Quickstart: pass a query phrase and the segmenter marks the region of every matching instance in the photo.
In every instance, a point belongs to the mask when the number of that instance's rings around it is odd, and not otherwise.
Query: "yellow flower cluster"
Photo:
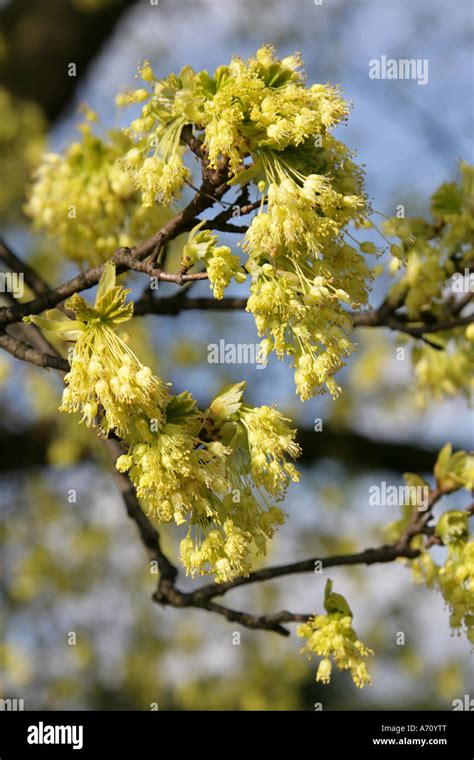
[[[190,66],[186,66],[179,75],[171,74],[167,79],[157,80],[150,65],[146,62],[140,73],[145,83],[152,86],[151,91],[141,87],[136,91],[119,95],[115,101],[119,107],[135,102],[144,102],[140,117],[134,120],[126,132],[134,141],[124,160],[124,164],[131,174],[135,187],[141,191],[142,202],[145,207],[152,207],[157,200],[166,205],[179,196],[184,184],[191,176],[191,171],[184,165],[183,157],[185,146],[180,144],[181,133],[184,126],[191,123],[200,124],[201,106],[204,99],[201,91],[200,78]]]
[[[435,562],[426,544],[427,538],[425,534],[417,534],[410,542],[410,547],[419,551],[419,556],[412,560],[403,560],[411,569],[413,581],[419,584],[424,583],[427,587],[439,589],[450,611],[450,624],[453,630],[458,632],[464,630],[470,643],[474,645],[474,543],[469,530],[469,512],[451,508],[440,515],[433,534],[443,546],[447,547],[447,555],[443,564],[439,565]],[[464,487],[470,494],[474,486],[474,455],[462,451],[452,452],[451,444],[446,444],[439,453],[434,471],[438,488],[449,494]],[[413,508],[405,507],[402,519],[387,526],[386,535],[390,541],[396,541],[411,520]],[[408,474],[407,480],[414,483],[418,476]],[[416,485],[428,485],[422,479],[418,478]]]
[[[468,514],[459,510],[451,510],[442,515],[436,527],[436,532],[448,548],[448,556],[443,566],[439,569],[438,578],[439,588],[451,612],[450,619],[450,624],[453,629],[458,631],[464,629],[470,642],[474,646],[474,541],[469,537],[468,520]]]
[[[261,344],[262,355],[267,358],[273,349],[281,360],[287,354],[292,356],[295,369],[295,381],[298,393],[304,401],[327,388],[336,397],[340,390],[333,376],[343,366],[353,347],[350,337],[352,330],[352,321],[349,312],[341,307],[341,302],[356,308],[367,296],[362,283],[369,271],[362,257],[353,247],[343,243],[334,245],[330,262],[314,258],[310,265],[308,258],[305,262],[293,262],[278,256],[270,262],[253,265],[249,262],[253,279],[247,308],[254,316],[259,334],[266,337]]]
[[[128,291],[116,285],[115,268],[107,263],[100,281],[95,303],[92,307],[76,293],[65,305],[77,315],[74,321],[58,310],[51,310],[46,317],[30,316],[26,320],[75,343],[60,409],[66,412],[82,412],[82,420],[105,436],[114,431],[127,446],[127,452],[118,458],[116,466],[121,473],[127,471],[146,507],[161,521],[188,525],[188,534],[181,544],[180,557],[189,575],[215,573],[216,581],[224,581],[249,572],[253,553],[265,554],[268,541],[285,518],[282,510],[270,501],[283,498],[290,481],[298,481],[298,473],[287,457],[297,457],[300,451],[288,419],[271,407],[252,408],[242,403],[244,383],[222,390],[204,412],[200,412],[190,394],[171,395],[166,385],[139,361],[115,329],[133,315],[133,303],[125,303]]]
[[[474,166],[461,161],[459,181],[442,184],[433,195],[431,201],[432,220],[417,217],[402,219],[391,219],[384,226],[386,233],[399,239],[391,248],[392,259],[389,265],[390,272],[400,274],[390,291],[392,301],[403,303],[408,319],[419,323],[448,322],[452,320],[449,305],[472,291],[472,271],[474,264]],[[412,354],[416,386],[415,402],[423,409],[431,399],[439,400],[461,394],[470,400],[474,386],[474,327],[470,325],[426,336],[441,350],[425,345],[415,345]]]
[[[474,646],[474,541],[470,535],[468,525],[468,514],[460,510],[449,510],[441,515],[434,532],[448,549],[447,557],[442,565],[437,565],[430,554],[425,548],[423,539],[419,537],[413,541],[413,548],[420,549],[420,556],[411,562],[412,576],[415,583],[424,583],[430,588],[438,589],[450,611],[450,625],[453,631],[459,634],[464,631],[470,643]]]
[[[214,297],[219,300],[223,298],[225,290],[233,279],[238,283],[244,282],[246,278],[245,273],[241,266],[239,257],[233,254],[228,246],[217,246],[218,237],[209,230],[199,230],[206,223],[202,221],[191,230],[187,242],[183,248],[182,261],[182,267],[186,270],[191,268],[197,263],[201,262],[205,264]]]
[[[339,671],[349,670],[355,685],[359,688],[372,684],[364,658],[375,653],[359,640],[356,633],[352,627],[352,614],[343,596],[325,592],[325,605],[327,610],[331,610],[331,606],[336,609],[324,615],[314,616],[297,628],[297,635],[307,640],[300,651],[310,659],[314,655],[323,658],[319,664],[316,676],[316,681],[328,684],[331,678],[332,666],[331,658]],[[326,589],[331,588],[332,584],[329,580]]]
[[[330,134],[329,129],[347,116],[348,108],[337,90],[327,85],[306,86],[300,70],[302,60],[296,55],[279,61],[270,47],[264,46],[245,64],[239,57],[220,69],[216,95],[204,108],[211,121],[205,124],[205,140],[212,164],[222,154],[228,156],[236,182],[256,181],[267,204],[253,220],[243,242],[243,247],[249,255],[247,266],[252,276],[251,296],[247,308],[254,315],[259,333],[263,337],[262,350],[266,356],[274,349],[279,359],[289,354],[294,362],[297,391],[303,400],[327,388],[336,396],[339,390],[333,378],[353,348],[350,338],[351,322],[341,303],[357,308],[367,301],[367,282],[370,274],[361,252],[343,242],[341,234],[349,222],[361,223],[367,209],[362,187],[362,175],[351,159],[349,151]]]
[[[247,62],[236,56],[228,66],[220,66],[211,77],[206,71],[196,72],[189,66],[163,80],[158,80],[147,62],[140,72],[146,86],[119,98],[118,103],[143,102],[141,116],[132,123],[127,133],[135,142],[125,161],[147,207],[158,199],[167,204],[178,195],[189,174],[182,159],[185,146],[180,140],[184,125],[193,125],[201,135],[211,168],[224,156],[228,161],[232,184],[256,183],[262,193],[262,206],[245,236],[243,247],[250,257],[246,265],[252,276],[252,295],[247,309],[254,314],[260,335],[264,338],[261,351],[268,355],[274,349],[279,359],[289,354],[294,362],[297,391],[304,400],[328,388],[336,396],[339,390],[333,378],[353,348],[350,338],[352,327],[347,307],[356,309],[367,303],[367,283],[371,276],[363,254],[376,249],[366,242],[360,249],[348,245],[343,236],[348,223],[363,224],[367,209],[362,174],[345,146],[331,135],[330,129],[347,117],[348,107],[336,87],[318,84],[306,87],[298,54],[279,60],[271,46],[264,46]],[[215,296],[221,298],[230,279],[244,280],[238,258],[223,246],[205,261]],[[205,232],[195,233],[205,249]]]
[[[34,182],[29,191],[29,200],[25,207],[26,213],[32,217],[37,229],[46,231],[49,236],[57,240],[62,254],[75,261],[93,264],[103,263],[118,247],[131,247],[150,236],[170,218],[169,210],[155,204],[151,209],[143,208],[139,195],[132,186],[127,171],[121,167],[119,160],[130,148],[130,140],[121,132],[110,132],[105,140],[93,134],[89,122],[81,126],[82,140],[70,144],[64,155],[48,154],[36,173]],[[88,110],[87,115],[90,121],[95,120],[95,114]]]
[[[419,408],[425,409],[431,399],[441,401],[446,398],[451,398],[462,395],[470,402],[474,389],[474,332],[473,325],[466,327],[460,327],[434,335],[430,335],[430,341],[441,348],[438,350],[426,344],[415,344],[412,349],[411,356],[413,365],[415,381],[415,402]]]
[[[304,146],[311,137],[325,134],[328,129],[347,117],[348,107],[336,88],[326,85],[316,84],[306,88],[302,70],[302,61],[298,53],[279,60],[271,46],[265,45],[257,51],[256,55],[246,62],[239,57],[235,57],[228,66],[219,66],[210,85],[212,96],[206,98],[202,122],[205,129],[205,144],[208,148],[211,165],[215,166],[221,155],[229,157],[232,172],[237,173],[244,171],[244,160],[250,152],[255,157],[256,152],[277,151],[282,152],[295,146]]]
[[[347,117],[348,108],[337,89],[326,85],[305,86],[298,54],[279,61],[270,47],[265,45],[247,63],[236,57],[228,67],[220,67],[215,97],[205,104],[205,113],[212,119],[205,123],[205,143],[209,149],[210,161],[215,163],[221,154],[228,156],[235,181],[243,184],[251,180],[257,183],[267,204],[253,220],[243,242],[243,247],[249,255],[247,266],[252,276],[251,296],[247,308],[254,315],[259,333],[263,337],[262,350],[267,356],[273,349],[280,359],[286,354],[293,358],[297,391],[303,400],[327,388],[336,396],[339,390],[333,378],[353,348],[350,338],[351,322],[341,303],[357,308],[366,303],[369,272],[361,252],[343,242],[341,234],[349,222],[361,223],[367,209],[362,187],[362,175],[351,159],[349,151],[330,134],[330,128]]]
[[[273,499],[282,499],[290,481],[297,481],[299,476],[295,468],[285,457],[298,457],[301,451],[294,440],[296,431],[288,426],[289,420],[271,407],[251,408],[241,402],[245,383],[240,383],[223,390],[217,395],[202,416],[202,435],[205,440],[212,439],[206,447],[212,457],[217,456],[221,463],[211,490],[206,486],[201,494],[202,498],[190,521],[190,531],[181,546],[181,558],[189,574],[209,572],[214,566],[218,582],[249,572],[252,552],[265,555],[268,539],[272,538],[278,525],[283,524],[285,517],[281,509],[270,502],[264,491]],[[263,472],[263,456],[271,469],[268,474]]]
[[[169,395],[165,385],[153,375],[149,367],[143,366],[121,337],[116,332],[116,327],[131,318],[133,313],[133,303],[125,303],[128,291],[116,285],[115,268],[107,263],[98,288],[95,304],[92,308],[78,293],[66,302],[66,307],[75,313],[76,320],[69,319],[61,310],[54,309],[47,312],[47,317],[32,316],[24,319],[75,343],[71,361],[71,368],[65,377],[65,386],[60,411],[81,412],[83,421],[89,426],[97,426],[105,437],[113,430],[121,437],[127,436],[131,428],[136,426],[137,414],[148,415],[152,418],[163,416],[160,410]]]
[[[241,421],[246,431],[250,458],[250,468],[252,477],[255,484],[262,487],[269,493],[278,498],[283,498],[289,482],[298,480],[298,474],[293,464],[285,459],[287,455],[296,458],[300,453],[299,445],[294,442],[295,431],[289,428],[290,419],[284,417],[276,410],[267,406],[252,408],[242,405],[241,412]]]
[[[416,319],[428,314],[442,321],[447,316],[444,305],[444,291],[452,278],[453,291],[455,281],[474,265],[474,167],[461,161],[459,182],[443,183],[433,195],[431,201],[432,221],[417,216],[404,219],[392,218],[384,226],[386,233],[398,238],[398,243],[391,246],[393,272],[400,271],[400,277],[391,289],[391,295],[394,300],[402,299],[410,319]]]

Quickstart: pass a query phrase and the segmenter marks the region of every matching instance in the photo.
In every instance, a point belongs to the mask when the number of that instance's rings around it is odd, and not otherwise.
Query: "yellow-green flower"
[[[319,665],[316,676],[316,680],[326,684],[330,682],[333,661],[338,670],[349,670],[355,685],[359,688],[372,684],[364,658],[375,653],[360,641],[352,627],[352,616],[339,612],[311,617],[307,622],[299,626],[296,635],[307,640],[300,651],[310,659],[315,655],[323,658]]]
[[[129,291],[115,284],[115,268],[108,263],[100,280],[94,307],[77,294],[66,302],[66,307],[76,314],[77,320],[71,320],[59,309],[49,310],[47,317],[31,316],[24,319],[28,322],[32,322],[41,328],[61,336],[66,340],[75,342],[70,371],[66,374],[61,411],[82,413],[82,418],[88,426],[98,426],[103,434],[113,431],[123,438],[129,436],[138,415],[144,415],[152,419],[161,419],[163,405],[168,399],[168,390],[161,380],[154,375],[150,369],[142,364],[116,331],[117,327],[132,317],[134,304],[124,302]]]
[[[131,147],[130,139],[120,132],[112,131],[103,139],[93,134],[89,123],[81,126],[82,140],[71,144],[63,155],[48,154],[36,172],[25,209],[26,213],[34,219],[35,226],[57,241],[62,254],[75,261],[96,264],[104,262],[118,247],[130,247],[147,238],[163,225],[170,217],[169,211],[156,203],[150,208],[144,208],[127,171],[120,162]]]
[[[188,240],[183,249],[182,266],[188,269],[201,261],[206,267],[209,279],[215,298],[223,299],[225,290],[233,279],[240,284],[245,281],[246,275],[241,265],[239,256],[233,254],[229,246],[217,246],[218,237],[211,230],[199,230],[206,223],[202,221],[191,230]]]

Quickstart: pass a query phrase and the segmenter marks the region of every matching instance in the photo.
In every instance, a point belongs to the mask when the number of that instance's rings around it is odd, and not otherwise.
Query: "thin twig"
[[[37,295],[45,293],[49,291],[49,286],[30,265],[18,258],[18,257],[2,238],[0,240],[0,258],[7,266],[10,270],[16,273],[23,274],[25,282],[32,291]]]
[[[411,549],[409,546],[383,545],[377,548],[369,548],[359,553],[324,557],[316,557],[292,563],[263,568],[250,572],[248,576],[242,576],[225,583],[208,584],[195,591],[194,593],[205,598],[212,598],[216,596],[221,596],[229,591],[238,587],[264,581],[273,580],[280,577],[309,572],[319,573],[319,569],[326,569],[332,567],[344,566],[382,564],[391,562],[399,558],[416,558],[419,554],[418,550]]]
[[[70,368],[68,361],[57,355],[44,353],[32,348],[25,343],[5,333],[0,333],[0,347],[16,358],[44,368],[51,368],[59,370],[63,372],[68,372]]]

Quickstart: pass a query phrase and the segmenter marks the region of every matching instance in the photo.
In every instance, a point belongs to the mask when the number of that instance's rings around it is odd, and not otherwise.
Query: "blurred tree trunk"
[[[80,80],[86,72],[90,64],[112,33],[124,11],[133,6],[138,0],[111,0],[104,8],[97,10],[81,11],[69,0],[11,0],[0,11],[0,27],[3,43],[6,47],[4,58],[0,62],[0,83],[13,94],[36,102],[51,122],[55,120],[71,101]],[[72,63],[76,66],[76,76],[69,76],[67,66]]]
[[[323,433],[315,433],[312,429],[306,428],[299,429],[298,438],[303,450],[300,462],[309,467],[318,460],[328,458],[338,461],[354,473],[384,469],[401,474],[408,470],[424,472],[432,470],[437,454],[436,448],[426,448],[415,442],[407,441],[395,442],[387,440],[373,440],[364,435],[350,430],[334,429],[327,427]],[[29,425],[22,424],[8,408],[0,406],[0,449],[2,453],[0,460],[0,473],[22,470],[47,464],[47,450],[58,434],[58,428],[52,420],[34,422]],[[82,461],[93,458],[93,448],[84,443],[80,457]]]

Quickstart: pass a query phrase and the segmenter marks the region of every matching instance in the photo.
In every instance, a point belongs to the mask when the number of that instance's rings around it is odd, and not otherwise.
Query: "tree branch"
[[[342,566],[382,564],[391,562],[399,558],[416,558],[419,554],[418,550],[412,549],[408,546],[384,545],[377,548],[369,548],[359,553],[324,557],[315,557],[293,563],[285,564],[264,568],[250,572],[248,576],[242,576],[225,583],[217,583],[204,585],[194,593],[205,598],[210,598],[223,595],[229,591],[238,587],[300,573],[315,572],[316,567],[323,569]]]
[[[289,631],[281,624],[293,622],[306,622],[312,614],[292,613],[285,610],[270,615],[255,615],[226,607],[215,603],[213,599],[241,586],[304,572],[315,572],[316,565],[321,569],[338,566],[345,566],[361,564],[370,565],[378,563],[387,563],[399,558],[416,558],[420,552],[410,547],[411,539],[420,533],[426,533],[433,506],[447,491],[437,488],[430,492],[427,510],[421,514],[417,511],[407,527],[395,544],[381,546],[375,549],[371,548],[357,554],[347,555],[336,555],[323,558],[313,558],[294,563],[265,568],[251,572],[248,576],[240,577],[225,583],[214,583],[201,586],[190,592],[182,592],[175,583],[178,572],[162,552],[158,532],[141,510],[133,485],[127,476],[116,473],[115,477],[123,496],[129,517],[136,522],[142,542],[151,557],[157,560],[160,573],[157,588],[153,595],[153,600],[162,605],[178,608],[194,608],[213,612],[222,616],[230,622],[235,622],[248,628],[272,631],[288,637]],[[112,447],[115,458],[122,451],[114,442],[108,441],[107,446]]]
[[[226,297],[219,300],[211,297],[189,298],[180,293],[171,297],[156,299],[151,290],[145,292],[139,300],[135,302],[134,315],[139,316],[151,314],[160,315],[175,316],[184,311],[194,310],[207,311],[224,311],[245,310],[248,298],[236,297]],[[415,338],[423,340],[436,350],[442,350],[441,347],[425,338],[424,335],[447,331],[474,323],[474,313],[466,316],[453,317],[453,319],[427,325],[416,324],[412,326],[394,317],[388,316],[375,310],[352,314],[354,327],[373,327],[388,328],[393,331],[401,332]],[[207,279],[206,273],[196,273],[193,279]],[[167,281],[179,281],[179,275],[175,275],[173,280]],[[193,275],[184,275],[188,278],[193,278]]]
[[[41,367],[55,369],[64,372],[68,372],[70,368],[68,361],[57,354],[54,355],[46,353],[42,353],[37,350],[32,348],[25,343],[5,333],[0,333],[0,346],[14,357]]]
[[[19,258],[7,244],[4,240],[0,238],[0,258],[11,271],[23,275],[26,283],[31,290],[37,295],[45,293],[49,291],[49,287],[33,268],[27,263],[19,259]]]
[[[264,568],[252,572],[247,576],[242,576],[225,583],[208,584],[196,590],[194,594],[205,599],[211,599],[217,596],[221,596],[229,591],[238,587],[290,575],[309,572],[318,572],[329,567],[357,565],[361,564],[368,565],[391,562],[400,558],[413,559],[419,556],[419,550],[411,548],[411,538],[421,533],[425,533],[427,525],[432,516],[432,509],[442,496],[451,493],[449,489],[442,489],[438,487],[430,491],[426,510],[422,512],[415,508],[411,519],[398,540],[393,544],[385,544],[377,548],[369,548],[359,553],[348,555],[336,555],[323,558],[317,557],[293,563]]]
[[[189,298],[181,293],[171,297],[157,299],[153,295],[153,291],[147,289],[143,294],[140,299],[135,302],[134,307],[134,315],[139,316],[151,314],[159,315],[176,316],[183,311],[194,310],[232,311],[245,309],[247,302],[247,298],[233,297],[226,297],[220,300],[211,297]]]

